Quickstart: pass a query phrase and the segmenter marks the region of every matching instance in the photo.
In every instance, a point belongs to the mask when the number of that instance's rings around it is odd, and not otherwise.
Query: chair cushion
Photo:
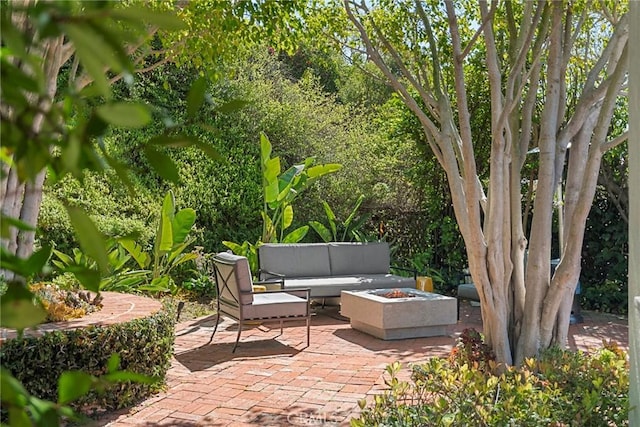
[[[310,288],[310,297],[314,298],[333,297],[339,297],[342,290],[384,289],[387,288],[415,288],[416,281],[412,278],[388,274],[371,274],[373,275],[342,276],[307,278],[298,278],[285,280],[285,290]]]
[[[308,310],[308,300],[283,292],[277,292],[271,293],[268,292],[255,294],[253,304],[243,307],[243,317],[246,319],[262,319],[286,317],[298,317],[307,316]]]
[[[253,300],[253,296],[251,293],[253,290],[252,278],[248,261],[246,257],[237,255],[227,252],[220,252],[214,258],[214,262],[222,276],[221,280],[227,280],[230,292],[239,300],[241,304],[251,304]],[[223,283],[218,283],[218,289],[222,292],[220,296],[224,299],[231,297],[225,294],[226,290],[223,287]],[[217,276],[215,280],[220,280]]]
[[[330,276],[329,252],[326,244],[315,244],[311,243],[303,244],[287,244],[279,243],[277,244],[263,244],[258,248],[259,255],[260,269],[273,272],[289,277],[322,276]],[[266,274],[261,276],[261,279],[266,279],[273,276]]]
[[[385,274],[389,273],[390,263],[390,256],[388,243],[383,242],[377,243],[332,243],[328,245],[329,249],[329,254],[332,276],[354,275],[367,274]],[[312,276],[308,274],[305,276]]]

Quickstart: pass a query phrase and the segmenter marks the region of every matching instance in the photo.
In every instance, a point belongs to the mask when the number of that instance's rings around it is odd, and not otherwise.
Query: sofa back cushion
[[[258,248],[260,268],[263,272],[260,279],[266,279],[271,277],[263,271],[267,271],[277,273],[289,277],[311,277],[328,276],[331,274],[329,258],[329,253],[327,245],[322,243],[302,243],[290,244],[278,243],[276,244],[264,244]]]
[[[384,274],[389,273],[390,263],[390,255],[388,243],[384,242],[374,242],[372,243],[332,243],[328,244],[331,269],[331,274],[334,276],[358,274]]]

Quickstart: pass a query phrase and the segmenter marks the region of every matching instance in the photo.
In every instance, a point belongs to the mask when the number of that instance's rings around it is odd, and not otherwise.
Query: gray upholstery
[[[476,301],[480,301],[478,293],[473,283],[462,284],[458,285],[458,299],[464,299]]]
[[[348,291],[353,290],[373,289],[402,288],[406,287],[415,288],[415,280],[411,277],[405,277],[389,274],[375,274],[373,275],[343,276],[304,278],[297,278],[285,279],[285,290],[296,289],[309,288],[311,293],[311,297],[317,298],[332,297],[339,296],[342,290]]]
[[[311,297],[317,298],[330,297],[339,297],[342,290],[377,289],[400,287],[415,287],[415,279],[390,274],[390,254],[388,242],[364,243],[333,242],[310,244],[265,244],[259,247],[260,279],[265,280],[273,277],[272,272],[284,278],[284,289],[310,289]]]
[[[329,256],[332,276],[340,276],[358,274],[384,274],[389,273],[390,263],[390,256],[388,244],[384,243],[346,244],[342,243],[332,243],[328,245],[329,251]]]
[[[221,314],[225,314],[239,322],[237,338],[232,351],[235,352],[239,341],[244,322],[256,320],[280,320],[282,332],[282,321],[306,319],[307,331],[307,346],[309,345],[310,333],[310,293],[308,289],[292,291],[280,290],[254,293],[252,276],[247,258],[224,252],[213,257],[213,268],[217,292],[217,315],[215,327],[209,342],[211,342],[216,331]]]
[[[330,276],[329,250],[325,244],[308,244],[263,244],[259,248],[260,269],[266,272],[262,277],[264,279],[274,277],[267,272],[274,272],[286,276],[293,277],[316,276]]]
[[[217,264],[220,272],[228,280],[233,282],[226,287],[222,287],[219,295],[223,298],[230,300],[236,300],[244,304],[251,304],[253,300],[252,287],[252,280],[249,266],[247,258],[226,252],[223,252],[216,255],[217,260],[224,261]]]
[[[288,293],[278,292],[255,293],[253,304],[245,307],[244,314],[245,318],[258,319],[280,318],[285,312],[288,316],[295,316],[302,317],[307,315],[307,306],[306,301],[302,298]]]

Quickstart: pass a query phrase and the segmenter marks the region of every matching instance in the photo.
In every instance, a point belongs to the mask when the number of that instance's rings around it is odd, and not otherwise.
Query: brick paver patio
[[[311,345],[305,349],[306,329],[303,324],[285,327],[283,335],[275,338],[279,332],[279,324],[257,325],[243,332],[241,342],[235,354],[231,353],[237,330],[234,322],[226,321],[220,325],[212,343],[208,344],[215,316],[177,324],[175,354],[168,376],[167,390],[126,411],[111,414],[100,421],[98,425],[119,426],[262,426],[347,426],[351,418],[359,413],[357,400],[370,397],[384,388],[382,373],[386,365],[395,361],[405,364],[422,361],[430,357],[447,355],[461,331],[471,326],[481,331],[480,309],[463,303],[460,322],[448,328],[448,336],[394,341],[382,341],[350,328],[348,321],[340,316],[334,306],[320,311],[312,320]],[[603,339],[616,341],[624,348],[628,348],[628,331],[626,319],[585,312],[585,323],[570,326],[570,343],[571,348],[588,349],[600,346]]]

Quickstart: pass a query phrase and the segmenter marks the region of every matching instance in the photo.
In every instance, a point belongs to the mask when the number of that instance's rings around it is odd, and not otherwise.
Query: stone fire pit
[[[410,288],[384,289],[341,292],[341,314],[350,318],[351,327],[384,340],[389,340],[446,335],[446,329],[448,325],[457,324],[457,300],[454,298]]]

